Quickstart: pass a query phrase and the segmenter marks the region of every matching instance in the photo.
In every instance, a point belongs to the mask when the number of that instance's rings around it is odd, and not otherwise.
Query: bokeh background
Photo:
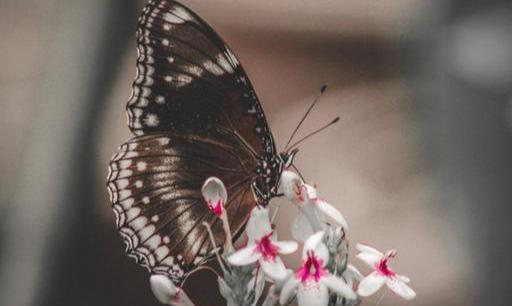
[[[410,276],[418,299],[407,303],[390,294],[379,305],[509,305],[512,299],[511,280],[512,187],[512,6],[510,1],[448,0],[323,0],[319,1],[289,0],[274,1],[192,0],[183,1],[209,22],[231,46],[249,74],[268,117],[279,148],[283,146],[300,117],[324,83],[330,87],[301,130],[302,135],[340,115],[340,123],[303,144],[295,163],[307,179],[318,184],[321,195],[340,208],[350,225],[349,241],[370,243],[382,249],[396,248],[399,254],[393,265],[398,272]],[[135,69],[135,23],[144,0],[0,0],[0,306],[74,305],[159,305],[150,293],[146,272],[124,255],[122,242],[116,233],[104,183],[108,161],[120,143],[129,137],[124,110]],[[221,305],[212,275],[197,275],[191,280],[191,294],[200,305]],[[272,205],[281,207],[278,226],[282,236],[289,237],[289,227],[296,208],[278,199]],[[376,305],[380,293],[362,304]],[[351,249],[352,262],[366,273],[366,267],[355,260]],[[287,258],[291,266],[298,263],[297,256]]]

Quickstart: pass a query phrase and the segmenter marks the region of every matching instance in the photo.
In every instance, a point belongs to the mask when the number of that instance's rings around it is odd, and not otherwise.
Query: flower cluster
[[[252,211],[246,227],[247,244],[237,250],[232,246],[228,218],[224,205],[228,197],[226,188],[220,179],[212,177],[205,181],[202,191],[207,207],[223,221],[227,239],[224,253],[217,257],[224,273],[219,279],[219,288],[228,305],[256,305],[258,301],[263,300],[263,305],[288,305],[296,302],[299,306],[358,305],[362,300],[378,291],[384,284],[400,297],[409,300],[415,298],[415,293],[408,285],[410,280],[406,277],[398,274],[389,267],[389,260],[396,257],[397,252],[393,250],[383,253],[370,246],[357,244],[359,253],[356,257],[369,265],[372,271],[364,277],[353,265],[348,264],[348,226],[344,217],[335,207],[319,197],[316,188],[303,182],[298,175],[290,171],[283,171],[281,181],[283,194],[300,210],[292,225],[292,235],[295,241],[280,241],[267,208],[257,206]],[[194,305],[182,289],[176,288],[166,276],[152,275],[151,284],[154,294],[161,303],[172,305]],[[294,270],[287,268],[281,256],[297,252],[300,242],[302,246],[302,263]],[[266,282],[271,284],[265,298],[261,299]]]

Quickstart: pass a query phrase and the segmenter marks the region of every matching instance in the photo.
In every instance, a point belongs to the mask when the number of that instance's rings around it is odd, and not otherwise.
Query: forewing
[[[247,76],[239,62],[233,53],[209,25],[189,9],[176,1],[150,1],[139,20],[137,32],[138,51],[137,64],[137,75],[133,85],[133,93],[127,105],[129,127],[135,135],[142,135],[157,131],[190,132],[200,133],[223,130],[237,135],[260,156],[263,152],[275,154],[275,146],[261,106]]]
[[[116,220],[117,227],[125,242],[128,254],[136,258],[139,263],[155,273],[165,273],[178,285],[182,278],[197,265],[209,259],[212,246],[202,222],[207,222],[211,227],[218,245],[223,245],[225,238],[221,223],[215,215],[209,211],[201,195],[201,186],[206,179],[211,176],[219,177],[225,184],[228,190],[228,201],[226,205],[232,229],[236,236],[240,233],[248,215],[256,203],[250,187],[251,179],[251,167],[255,167],[244,151],[239,151],[227,141],[220,142],[215,139],[198,136],[186,136],[168,133],[156,134],[136,137],[121,146],[120,152],[113,157],[109,167],[108,188]]]

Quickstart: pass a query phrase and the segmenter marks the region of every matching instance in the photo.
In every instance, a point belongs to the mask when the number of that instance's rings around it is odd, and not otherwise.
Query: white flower
[[[343,227],[346,232],[348,228],[347,222],[343,216],[335,207],[318,197],[316,188],[304,183],[296,173],[286,170],[282,174],[281,180],[285,196],[300,208],[300,213],[295,219],[292,224],[292,235],[297,240],[303,242],[314,233],[325,229],[325,225],[328,219],[332,220],[335,225]]]
[[[224,206],[227,201],[227,192],[226,188],[224,184],[219,178],[213,177],[209,177],[204,183],[201,189],[202,194],[205,201],[209,209],[218,217],[222,220],[223,226],[224,231],[226,236],[226,240],[225,242],[227,251],[233,251],[232,240],[232,236],[229,224],[227,213]]]
[[[194,306],[194,305],[186,294],[182,289],[175,286],[170,279],[165,276],[161,275],[152,275],[150,278],[150,282],[151,288],[155,296],[160,303],[169,305],[180,306]]]
[[[325,232],[318,232],[307,239],[304,245],[303,252],[303,261],[302,265],[297,271],[293,277],[290,277],[283,287],[280,296],[280,303],[285,306],[291,299],[296,294],[299,306],[324,306],[328,305],[329,297],[329,290],[349,299],[355,299],[356,295],[352,289],[341,279],[333,275],[326,269],[324,269],[329,257],[328,249],[322,241]]]
[[[201,190],[204,198],[209,209],[216,215],[220,217],[224,211],[224,206],[227,200],[227,191],[222,181],[215,177],[209,177],[204,183]]]
[[[274,280],[279,280],[286,277],[286,269],[283,262],[277,254],[289,254],[295,252],[298,246],[296,242],[292,241],[276,241],[270,223],[268,210],[260,207],[255,207],[252,211],[247,225],[248,245],[228,257],[228,262],[234,265],[250,265],[258,261],[265,275]]]
[[[356,256],[375,270],[369,274],[359,283],[358,294],[364,297],[371,295],[380,289],[385,284],[394,292],[403,298],[409,300],[413,299],[417,294],[406,284],[410,281],[406,276],[399,275],[389,268],[388,261],[396,256],[396,250],[390,250],[385,254],[369,246],[361,244],[357,244],[357,249],[361,252]]]
[[[346,269],[343,273],[342,276],[345,280],[347,283],[349,287],[353,288],[356,283],[361,281],[364,277],[361,273],[357,268],[350,264],[348,264]]]

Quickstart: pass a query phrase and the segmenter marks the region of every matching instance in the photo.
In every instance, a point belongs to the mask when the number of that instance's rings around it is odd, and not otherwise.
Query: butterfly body
[[[202,223],[207,222],[212,229],[217,244],[222,245],[226,239],[220,220],[208,210],[201,194],[201,186],[208,177],[216,176],[226,184],[229,198],[225,205],[235,238],[240,235],[253,207],[257,205],[267,205],[271,198],[276,196],[281,173],[291,162],[294,154],[278,154],[264,114],[255,92],[238,60],[218,35],[198,15],[176,1],[149,1],[139,20],[137,32],[137,71],[131,96],[127,104],[128,124],[135,137],[123,144],[110,163],[107,184],[118,230],[125,241],[127,253],[152,272],[166,274],[178,285],[189,272],[211,258],[212,244]]]

